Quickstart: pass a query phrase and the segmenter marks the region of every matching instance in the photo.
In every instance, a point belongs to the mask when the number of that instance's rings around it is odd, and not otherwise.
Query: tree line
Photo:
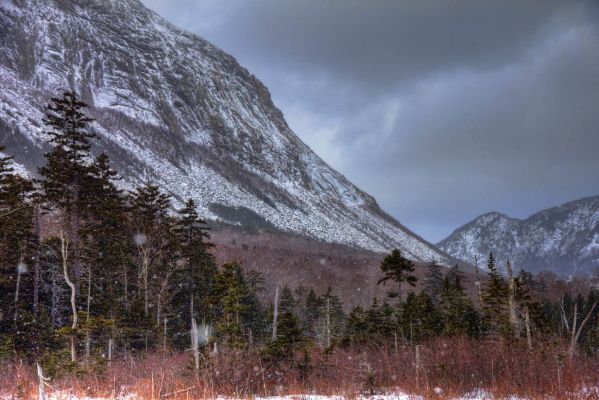
[[[321,295],[309,288],[279,288],[269,305],[258,301],[264,280],[260,274],[244,270],[240,262],[218,265],[211,251],[209,228],[191,198],[177,207],[171,196],[149,181],[129,191],[123,189],[106,153],[94,157],[90,149],[96,137],[91,128],[93,120],[86,113],[87,105],[69,90],[60,97],[51,99],[44,112],[45,136],[51,148],[33,180],[15,173],[11,156],[0,157],[0,357],[9,360],[23,357],[41,362],[49,372],[72,371],[87,365],[105,363],[122,354],[142,354],[152,351],[188,351],[196,369],[210,354],[226,349],[259,351],[266,363],[292,359],[299,367],[308,365],[311,345],[329,349],[339,346],[394,346],[417,343],[438,336],[469,336],[475,338],[504,338],[525,341],[531,350],[542,338],[557,337],[569,340],[572,357],[581,342],[585,353],[599,352],[599,325],[596,306],[599,296],[593,291],[586,297],[564,295],[558,303],[548,300],[542,282],[523,270],[515,277],[509,264],[507,280],[498,271],[493,255],[489,255],[487,281],[477,280],[477,293],[469,294],[466,289],[466,275],[456,266],[448,270],[432,261],[420,291],[415,291],[414,264],[395,249],[381,261],[382,284],[391,283],[395,286],[382,301],[375,299],[369,308],[356,307],[345,313],[343,304],[331,288]]]

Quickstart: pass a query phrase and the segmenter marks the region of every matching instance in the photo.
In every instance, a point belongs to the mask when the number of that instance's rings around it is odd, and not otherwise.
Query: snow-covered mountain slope
[[[50,96],[58,93],[59,88],[74,88],[91,107],[91,113],[97,120],[94,127],[100,137],[95,144],[95,152],[105,151],[130,186],[149,179],[159,184],[179,200],[191,197],[200,204],[200,212],[208,218],[236,224],[275,228],[327,241],[341,243],[377,251],[386,251],[396,246],[416,260],[447,259],[447,255],[412,233],[380,209],[375,200],[326,164],[296,136],[272,102],[267,88],[229,55],[197,36],[176,28],[148,9],[138,0],[0,0],[0,143],[7,144],[7,152],[16,155],[16,161],[31,172],[42,163],[45,147],[41,124],[42,108]]]
[[[515,219],[499,213],[491,213],[483,215],[458,229],[447,238],[440,242],[438,246],[453,256],[473,263],[475,256],[484,264],[491,250],[503,266],[508,257],[517,268],[532,271],[550,270],[562,275],[587,274],[594,268],[599,266],[599,195],[567,203],[561,206],[541,211],[524,220]]]

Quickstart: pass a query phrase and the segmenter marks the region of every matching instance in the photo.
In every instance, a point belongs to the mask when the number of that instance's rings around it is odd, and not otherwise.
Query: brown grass
[[[134,393],[145,399],[177,399],[214,398],[220,395],[241,398],[304,393],[335,394],[353,398],[362,393],[374,393],[399,389],[403,392],[422,395],[426,398],[454,398],[481,388],[497,396],[515,395],[532,399],[557,398],[572,398],[573,393],[580,393],[583,387],[599,387],[599,359],[580,356],[570,363],[564,358],[565,348],[563,343],[546,342],[530,353],[520,344],[501,341],[475,341],[467,339],[439,339],[419,346],[420,360],[417,366],[415,346],[401,346],[397,349],[380,347],[358,350],[337,349],[329,354],[316,348],[311,351],[312,364],[309,370],[300,370],[289,361],[276,366],[264,365],[256,352],[221,351],[218,355],[210,357],[202,369],[196,372],[191,367],[189,356],[185,354],[153,354],[140,358],[123,357],[100,371],[88,372],[78,376],[66,376],[52,381],[48,393],[55,391],[97,397],[112,398],[124,393]],[[21,399],[37,398],[37,383],[33,367],[18,363],[3,366],[0,375],[0,395],[10,395]],[[595,393],[575,397],[590,399],[599,396]],[[435,393],[435,388],[443,388],[443,397]]]

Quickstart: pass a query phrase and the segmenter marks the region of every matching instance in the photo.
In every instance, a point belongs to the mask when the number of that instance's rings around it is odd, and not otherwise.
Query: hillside
[[[471,262],[477,257],[484,262],[490,251],[494,253],[502,266],[509,257],[517,269],[523,269],[536,272],[544,270],[552,271],[564,276],[580,274],[588,274],[595,268],[599,267],[599,195],[574,201],[536,213],[524,220],[513,218],[494,212],[483,215],[456,230],[447,238],[438,243],[439,247],[455,257]]]
[[[381,252],[397,247],[412,259],[427,261],[434,258],[447,263],[449,257],[434,246],[414,234],[380,209],[374,198],[360,190],[316,155],[288,126],[281,112],[273,105],[268,89],[233,58],[202,38],[176,28],[135,0],[0,0],[0,140],[23,170],[34,174],[47,150],[41,125],[42,109],[50,97],[63,88],[73,88],[90,105],[99,139],[94,145],[94,153],[106,152],[125,179],[125,186],[132,187],[146,181],[154,181],[179,200],[194,198],[201,214],[209,219],[230,224],[295,233],[310,238]]]

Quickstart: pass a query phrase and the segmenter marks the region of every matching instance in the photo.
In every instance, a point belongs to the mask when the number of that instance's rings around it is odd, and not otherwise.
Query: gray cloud
[[[483,212],[496,210],[522,217],[536,210],[587,195],[599,194],[599,129],[599,11],[594,3],[558,1],[463,1],[253,0],[170,0],[143,0],[146,4],[179,26],[199,34],[228,51],[266,83],[293,129],[324,159],[378,199],[382,207],[429,240],[436,241],[450,233],[454,228]]]

